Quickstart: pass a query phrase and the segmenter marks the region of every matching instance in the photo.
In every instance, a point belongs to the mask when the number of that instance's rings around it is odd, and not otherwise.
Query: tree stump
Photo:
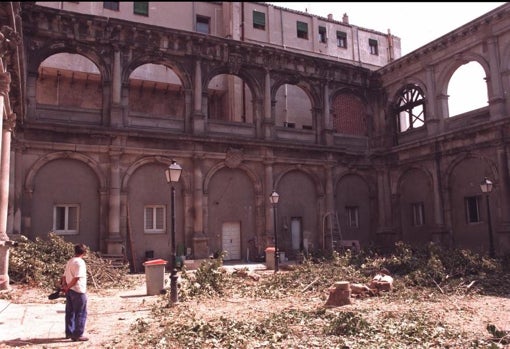
[[[339,281],[341,282],[336,282],[333,286],[329,288],[329,296],[325,306],[333,307],[346,305],[351,304],[351,294],[350,283],[346,281]]]

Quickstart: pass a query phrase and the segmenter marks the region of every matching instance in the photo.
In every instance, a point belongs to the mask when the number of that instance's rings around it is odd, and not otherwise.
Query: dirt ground
[[[56,334],[47,335],[43,328],[34,329],[33,326],[42,327],[29,319],[23,319],[20,324],[13,324],[12,331],[16,331],[16,326],[24,326],[21,335],[13,333],[9,338],[0,338],[0,348],[136,348],[128,338],[135,333],[131,327],[139,319],[146,319],[150,321],[152,307],[162,305],[162,296],[147,296],[144,275],[132,275],[135,286],[130,290],[123,289],[93,290],[89,291],[89,314],[86,333],[91,341],[82,343],[72,342],[63,338],[64,334],[63,326],[64,318],[63,309],[65,301],[61,298],[51,301],[46,298],[47,291],[41,297],[41,290],[26,288],[15,288],[10,292],[9,301],[14,306],[32,305],[45,308],[57,307],[58,311],[48,310],[47,316],[56,318]],[[487,323],[492,323],[501,329],[510,330],[510,294],[506,297],[495,297],[464,294],[452,296],[444,296],[431,295],[430,300],[423,300],[419,302],[411,302],[407,299],[390,299],[382,297],[373,297],[353,300],[352,304],[338,307],[338,311],[358,311],[377,316],[378,312],[400,312],[412,310],[429,312],[430,316],[461,329],[475,338],[489,338],[486,328]],[[178,307],[187,307],[206,319],[219,316],[245,318],[253,318],[271,312],[277,312],[287,309],[312,309],[322,307],[327,299],[327,291],[323,295],[316,297],[285,298],[281,300],[229,298],[219,300],[181,303]],[[0,324],[4,325],[0,311]],[[57,322],[62,321],[61,331]],[[501,344],[498,348],[510,348]]]

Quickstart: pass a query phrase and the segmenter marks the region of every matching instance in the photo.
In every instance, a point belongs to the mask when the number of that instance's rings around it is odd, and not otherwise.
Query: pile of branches
[[[22,235],[17,240],[17,245],[9,250],[9,275],[11,284],[16,284],[53,289],[57,286],[64,271],[66,262],[74,255],[74,243],[67,242],[61,237],[51,232],[44,238],[37,237],[33,241]],[[130,285],[127,277],[129,270],[128,265],[112,265],[110,260],[102,258],[99,253],[93,251],[89,251],[85,258],[88,276],[87,280],[90,287],[99,289],[99,288],[122,287]]]

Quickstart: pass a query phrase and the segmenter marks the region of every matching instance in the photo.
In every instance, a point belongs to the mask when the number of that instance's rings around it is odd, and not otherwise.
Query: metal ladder
[[[326,250],[326,231],[327,233],[327,237],[330,243],[328,247],[333,251],[340,251],[343,247],[343,239],[339,222],[338,215],[336,212],[326,212],[323,217],[323,245],[324,243],[323,249]],[[327,231],[329,227],[329,231]]]

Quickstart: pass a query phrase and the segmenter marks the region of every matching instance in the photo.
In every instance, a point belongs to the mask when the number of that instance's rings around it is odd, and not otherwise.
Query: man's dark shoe
[[[88,341],[89,339],[88,337],[80,336],[82,337],[72,338],[72,341]]]

